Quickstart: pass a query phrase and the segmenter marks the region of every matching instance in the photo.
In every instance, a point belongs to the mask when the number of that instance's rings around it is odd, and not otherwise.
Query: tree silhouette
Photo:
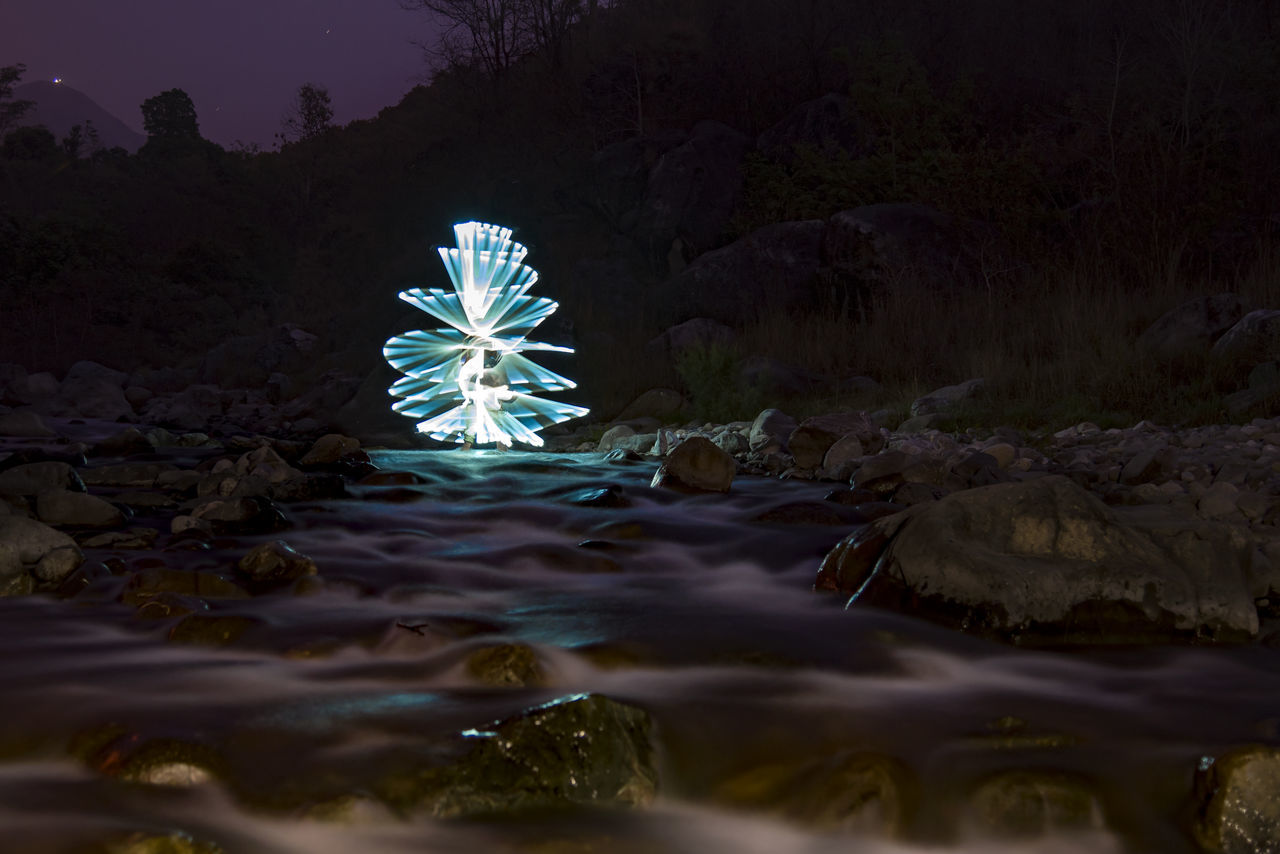
[[[333,115],[330,96],[326,88],[308,82],[300,87],[294,97],[293,101],[282,122],[282,136],[287,140],[306,140],[318,136],[331,126]]]
[[[20,80],[26,69],[24,64],[19,63],[14,65],[0,67],[0,138],[13,126],[16,125],[29,110],[35,106],[32,100],[13,99],[12,95],[15,84]]]
[[[175,88],[163,92],[144,101],[141,106],[144,129],[150,139],[179,140],[201,140],[194,104],[185,91]]]

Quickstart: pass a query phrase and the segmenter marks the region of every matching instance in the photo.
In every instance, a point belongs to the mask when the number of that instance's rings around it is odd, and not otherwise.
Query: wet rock
[[[292,582],[304,576],[317,574],[316,564],[311,558],[299,553],[282,540],[273,540],[256,546],[237,562],[237,570],[251,581],[259,583],[280,584]]]
[[[198,839],[180,831],[163,832],[137,831],[109,841],[104,844],[101,854],[225,854],[225,849],[213,842]],[[204,782],[188,774],[184,785],[193,785],[197,782]],[[144,782],[159,782],[148,780]]]
[[[781,503],[751,517],[750,522],[762,524],[789,524],[838,525],[848,524],[850,515],[847,509],[831,502],[807,501]]]
[[[40,522],[23,516],[5,515],[0,517],[0,542],[10,547],[23,565],[36,567],[35,575],[40,581],[57,582],[76,569],[83,558],[72,537]]]
[[[203,526],[208,525],[210,531],[216,534],[260,534],[274,532],[288,527],[288,523],[282,512],[268,499],[256,496],[243,498],[209,499],[196,505],[188,517],[180,516],[175,518],[171,527],[173,534],[190,525],[178,521],[188,518]]]
[[[149,488],[157,484],[158,480],[178,471],[177,467],[170,463],[127,463],[89,468],[82,471],[81,476],[86,484],[98,486]]]
[[[153,441],[136,427],[130,427],[91,446],[88,452],[88,456],[113,456],[124,457],[141,454],[148,454],[154,452],[156,447]]]
[[[851,436],[869,453],[877,452],[883,444],[878,428],[864,412],[850,412],[823,415],[807,418],[796,427],[788,438],[786,445],[793,457],[796,465],[801,468],[814,468],[822,464],[829,449],[839,440]]]
[[[97,496],[81,492],[74,492],[64,489],[42,491],[36,498],[36,515],[44,523],[56,526],[91,527],[113,527],[124,523],[127,517],[117,506]]]
[[[30,463],[14,466],[0,471],[0,494],[33,496],[48,490],[60,489],[78,492],[86,492],[84,482],[71,465],[63,462],[46,461]]]
[[[52,584],[60,583],[65,580],[80,567],[84,558],[79,546],[73,545],[56,547],[45,553],[36,563],[32,570],[32,575],[39,581]]]
[[[695,436],[684,440],[671,451],[652,478],[651,487],[662,487],[680,490],[715,492],[728,492],[737,468],[733,458],[704,437]]]
[[[796,420],[779,409],[765,409],[754,419],[749,432],[748,439],[751,451],[764,452],[771,448],[784,451],[787,449],[787,440],[797,427]]]
[[[374,792],[392,806],[403,811],[423,812],[439,818],[500,814],[581,805],[637,807],[651,802],[657,791],[658,779],[648,714],[641,709],[595,694],[575,694],[535,707],[509,718],[463,732],[464,753],[454,763],[429,765],[390,775],[374,784]]]
[[[106,532],[84,539],[81,543],[83,548],[137,550],[154,548],[159,533],[158,529],[142,527],[121,531],[114,531]]]
[[[1195,838],[1206,851],[1224,854],[1256,854],[1275,851],[1280,844],[1280,750],[1270,747],[1252,746],[1234,750],[1218,758],[1205,757],[1200,761],[1195,781],[1195,794],[1197,817],[1194,827]]]
[[[166,594],[174,594],[202,599],[245,599],[250,595],[247,590],[226,577],[215,573],[173,569],[164,567],[150,567],[133,574],[121,595],[121,601],[133,607],[139,607],[156,598]]]
[[[1069,774],[1044,771],[1007,771],[992,776],[977,786],[970,796],[970,816],[979,833],[1004,838],[1026,838],[1052,834],[1104,829],[1102,806],[1088,782]]]
[[[499,644],[480,648],[466,658],[466,670],[471,676],[485,684],[504,687],[525,687],[543,685],[547,678],[533,649],[523,644]]]
[[[622,487],[615,484],[611,484],[604,486],[577,490],[564,497],[567,502],[579,506],[594,507],[617,508],[630,506],[630,501],[623,492]]]
[[[1111,508],[1064,476],[1049,477],[964,491],[879,521],[850,537],[827,556],[818,575],[820,583],[857,596],[859,602],[917,613],[958,628],[1008,639],[1080,642],[1155,641],[1182,639],[1242,640],[1256,634],[1259,620],[1254,606],[1256,545],[1248,536],[1228,526],[1198,520],[1171,506]],[[865,543],[874,542],[878,534],[891,540],[873,563]]]
[[[0,436],[32,438],[51,438],[57,435],[55,431],[48,427],[38,413],[28,410],[18,410],[0,414]]]
[[[318,439],[306,453],[298,461],[299,465],[308,466],[330,464],[334,463],[350,453],[360,450],[360,441],[356,438],[335,433],[325,435]]]
[[[826,832],[856,833],[887,837],[901,836],[917,807],[920,787],[904,764],[890,757],[867,753],[843,753],[805,761],[784,762],[758,767],[737,776],[718,786],[714,798],[728,806],[749,808],[775,815],[789,821]]]
[[[630,426],[625,424],[618,424],[605,431],[600,440],[597,447],[597,451],[606,453],[615,449],[621,440],[628,439],[636,435],[636,431]]]
[[[815,578],[814,587],[815,591],[837,592],[851,594],[858,592],[861,587],[875,572],[877,563],[884,552],[895,529],[881,525],[866,525],[847,537],[830,552],[823,561]]]
[[[185,616],[169,630],[167,638],[172,642],[214,646],[225,646],[237,641],[248,631],[262,622],[252,617],[238,615],[190,614]]]

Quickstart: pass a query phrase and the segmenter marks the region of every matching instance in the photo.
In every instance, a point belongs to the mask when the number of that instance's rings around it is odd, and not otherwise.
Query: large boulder
[[[23,565],[31,568],[31,572],[41,581],[55,582],[63,579],[77,568],[83,560],[83,556],[72,537],[38,521],[23,516],[7,515],[0,517],[0,542],[5,543]]]
[[[824,229],[822,220],[779,223],[763,227],[733,243],[700,256],[681,273],[659,287],[657,302],[665,307],[672,320],[693,317],[704,317],[732,325],[756,318],[761,314],[782,313],[814,305],[820,248]]]
[[[864,453],[876,453],[884,444],[878,427],[865,412],[844,412],[813,416],[800,423],[788,438],[787,444],[797,467],[805,469],[815,468],[823,464],[827,452],[837,441],[847,436],[857,439]]]
[[[666,151],[650,173],[634,233],[637,241],[650,258],[664,259],[676,254],[687,260],[719,245],[738,201],[744,181],[743,162],[753,143],[746,135],[718,122],[703,121],[695,125],[686,141]]]
[[[799,104],[778,123],[761,133],[757,140],[757,149],[767,156],[785,162],[794,160],[799,149],[806,148],[820,154],[831,154],[842,151],[855,155],[865,153],[867,149],[865,134],[855,116],[853,100],[848,95],[830,93],[818,98]]]
[[[1109,507],[1065,476],[1050,476],[1025,482],[1001,484],[963,491],[875,522],[844,540],[823,561],[816,587],[854,594],[858,602],[910,612],[965,630],[1015,641],[1100,643],[1164,641],[1183,639],[1239,641],[1257,633],[1258,615],[1253,601],[1271,585],[1256,544],[1242,529],[1202,520],[1172,506]]]
[[[638,221],[651,171],[665,154],[686,140],[686,134],[680,131],[668,131],[661,133],[634,137],[606,146],[595,153],[591,161],[591,181],[590,204],[599,213],[619,232],[627,233],[634,229]]]
[[[1195,787],[1197,820],[1193,828],[1197,840],[1205,851],[1227,854],[1252,854],[1275,851],[1280,840],[1280,749],[1257,745],[1235,749],[1219,757],[1203,757],[1199,763]]]
[[[204,383],[215,384],[225,388],[257,388],[265,386],[272,373],[279,372],[286,374],[305,373],[314,367],[317,337],[294,324],[286,323],[264,332],[233,337],[222,342],[207,353],[198,371],[198,380]]]
[[[705,437],[695,436],[684,440],[671,451],[653,477],[651,486],[691,492],[729,492],[736,469],[734,458]]]
[[[72,365],[59,387],[58,400],[84,417],[115,421],[132,418],[136,414],[124,394],[124,385],[127,379],[127,374],[90,361],[81,361]]]
[[[866,289],[887,286],[908,278],[932,287],[948,288],[966,282],[967,265],[956,223],[948,215],[925,205],[905,203],[881,203],[838,212],[827,220],[822,246],[822,262],[830,270],[833,286],[842,291],[841,298],[858,298]]]
[[[1225,364],[1252,366],[1264,361],[1280,357],[1280,310],[1263,310],[1250,311],[1227,330],[1213,345],[1210,352],[1214,360]]]
[[[1167,312],[1151,324],[1139,337],[1137,345],[1160,360],[1170,360],[1206,353],[1215,340],[1238,322],[1247,312],[1247,303],[1240,295],[1232,293],[1221,293],[1215,295],[1199,297],[1183,303]]]

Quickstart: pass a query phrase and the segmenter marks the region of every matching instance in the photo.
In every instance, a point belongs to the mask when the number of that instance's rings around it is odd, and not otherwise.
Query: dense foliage
[[[179,89],[162,92],[142,105],[150,140],[137,155],[62,144],[28,128],[9,132],[0,148],[0,358],[55,371],[84,356],[123,367],[191,361],[219,340],[273,323],[292,321],[320,335],[331,365],[374,366],[380,341],[401,328],[394,293],[407,285],[434,283],[433,243],[447,240],[451,222],[471,218],[517,224],[567,322],[597,334],[580,340],[589,387],[631,390],[656,378],[651,364],[625,355],[653,334],[642,292],[628,294],[620,310],[610,282],[583,279],[579,260],[622,242],[589,180],[593,152],[637,134],[659,134],[712,118],[755,136],[802,102],[830,92],[848,94],[861,144],[750,155],[741,203],[723,242],[770,222],[827,216],[841,209],[881,201],[921,201],[980,226],[985,314],[973,302],[930,312],[931,297],[880,307],[877,323],[851,335],[841,318],[774,318],[774,330],[750,330],[741,346],[834,374],[856,372],[912,387],[1018,362],[1039,372],[1018,382],[1088,384],[1084,368],[1067,370],[1047,351],[1048,327],[1023,335],[1022,327],[1045,312],[1077,312],[1054,321],[1083,366],[1112,340],[1073,326],[1106,304],[1113,334],[1128,336],[1184,295],[1230,288],[1271,296],[1270,254],[1280,213],[1280,100],[1280,5],[1270,0],[1083,0],[1067,3],[834,0],[621,0],[587,3],[531,2],[520,50],[493,59],[482,42],[457,38],[439,47],[433,80],[372,119],[326,130],[318,119],[277,151],[226,151],[199,138],[197,116]],[[992,330],[1012,317],[1010,341],[994,343],[953,327],[961,317]],[[1096,402],[1133,394],[1124,383],[1115,390],[1083,389]],[[659,280],[663,272],[639,268],[640,282]],[[850,337],[875,343],[875,349],[843,346]]]

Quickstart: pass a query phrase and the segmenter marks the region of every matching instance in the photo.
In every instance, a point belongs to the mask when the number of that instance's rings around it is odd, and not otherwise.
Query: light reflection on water
[[[167,623],[147,624],[113,600],[0,599],[0,756],[0,821],[18,851],[63,851],[117,829],[176,827],[234,850],[287,852],[528,850],[538,838],[593,845],[607,838],[624,851],[848,851],[849,841],[752,814],[713,807],[708,797],[719,781],[756,765],[857,751],[884,753],[905,762],[920,777],[930,818],[917,828],[924,847],[861,839],[857,851],[1025,851],[1194,850],[1177,821],[1197,758],[1237,744],[1276,738],[1280,711],[1276,658],[1269,649],[1152,649],[1068,654],[1003,648],[897,615],[853,609],[808,590],[822,554],[850,530],[840,526],[756,524],[750,517],[783,501],[820,500],[829,485],[739,478],[729,496],[687,496],[648,489],[652,464],[605,462],[599,455],[385,452],[374,455],[379,466],[422,474],[421,499],[406,503],[377,501],[377,489],[358,489],[359,498],[289,507],[293,528],[278,536],[316,560],[328,588],[308,596],[278,595],[210,602],[211,613],[255,618],[254,627],[228,649],[165,643]],[[65,756],[74,734],[109,724],[214,739],[254,730],[273,732],[308,761],[431,733],[464,733],[527,707],[579,692],[599,692],[647,709],[655,718],[662,764],[662,797],[649,811],[576,815],[570,820],[447,823],[383,818],[349,826],[268,818],[248,813],[214,782],[179,792],[106,781]],[[963,816],[964,792],[987,773],[1018,767],[1059,768],[1093,779],[1126,843],[1107,835],[1017,842],[1007,849],[969,835]],[[505,691],[478,685],[462,665],[469,651],[503,639],[532,645],[550,684]],[[257,540],[245,537],[223,552],[164,552],[170,568],[226,566]],[[1057,747],[1001,748],[992,722],[1015,718]],[[630,500],[627,508],[582,507],[571,500],[607,484]]]

